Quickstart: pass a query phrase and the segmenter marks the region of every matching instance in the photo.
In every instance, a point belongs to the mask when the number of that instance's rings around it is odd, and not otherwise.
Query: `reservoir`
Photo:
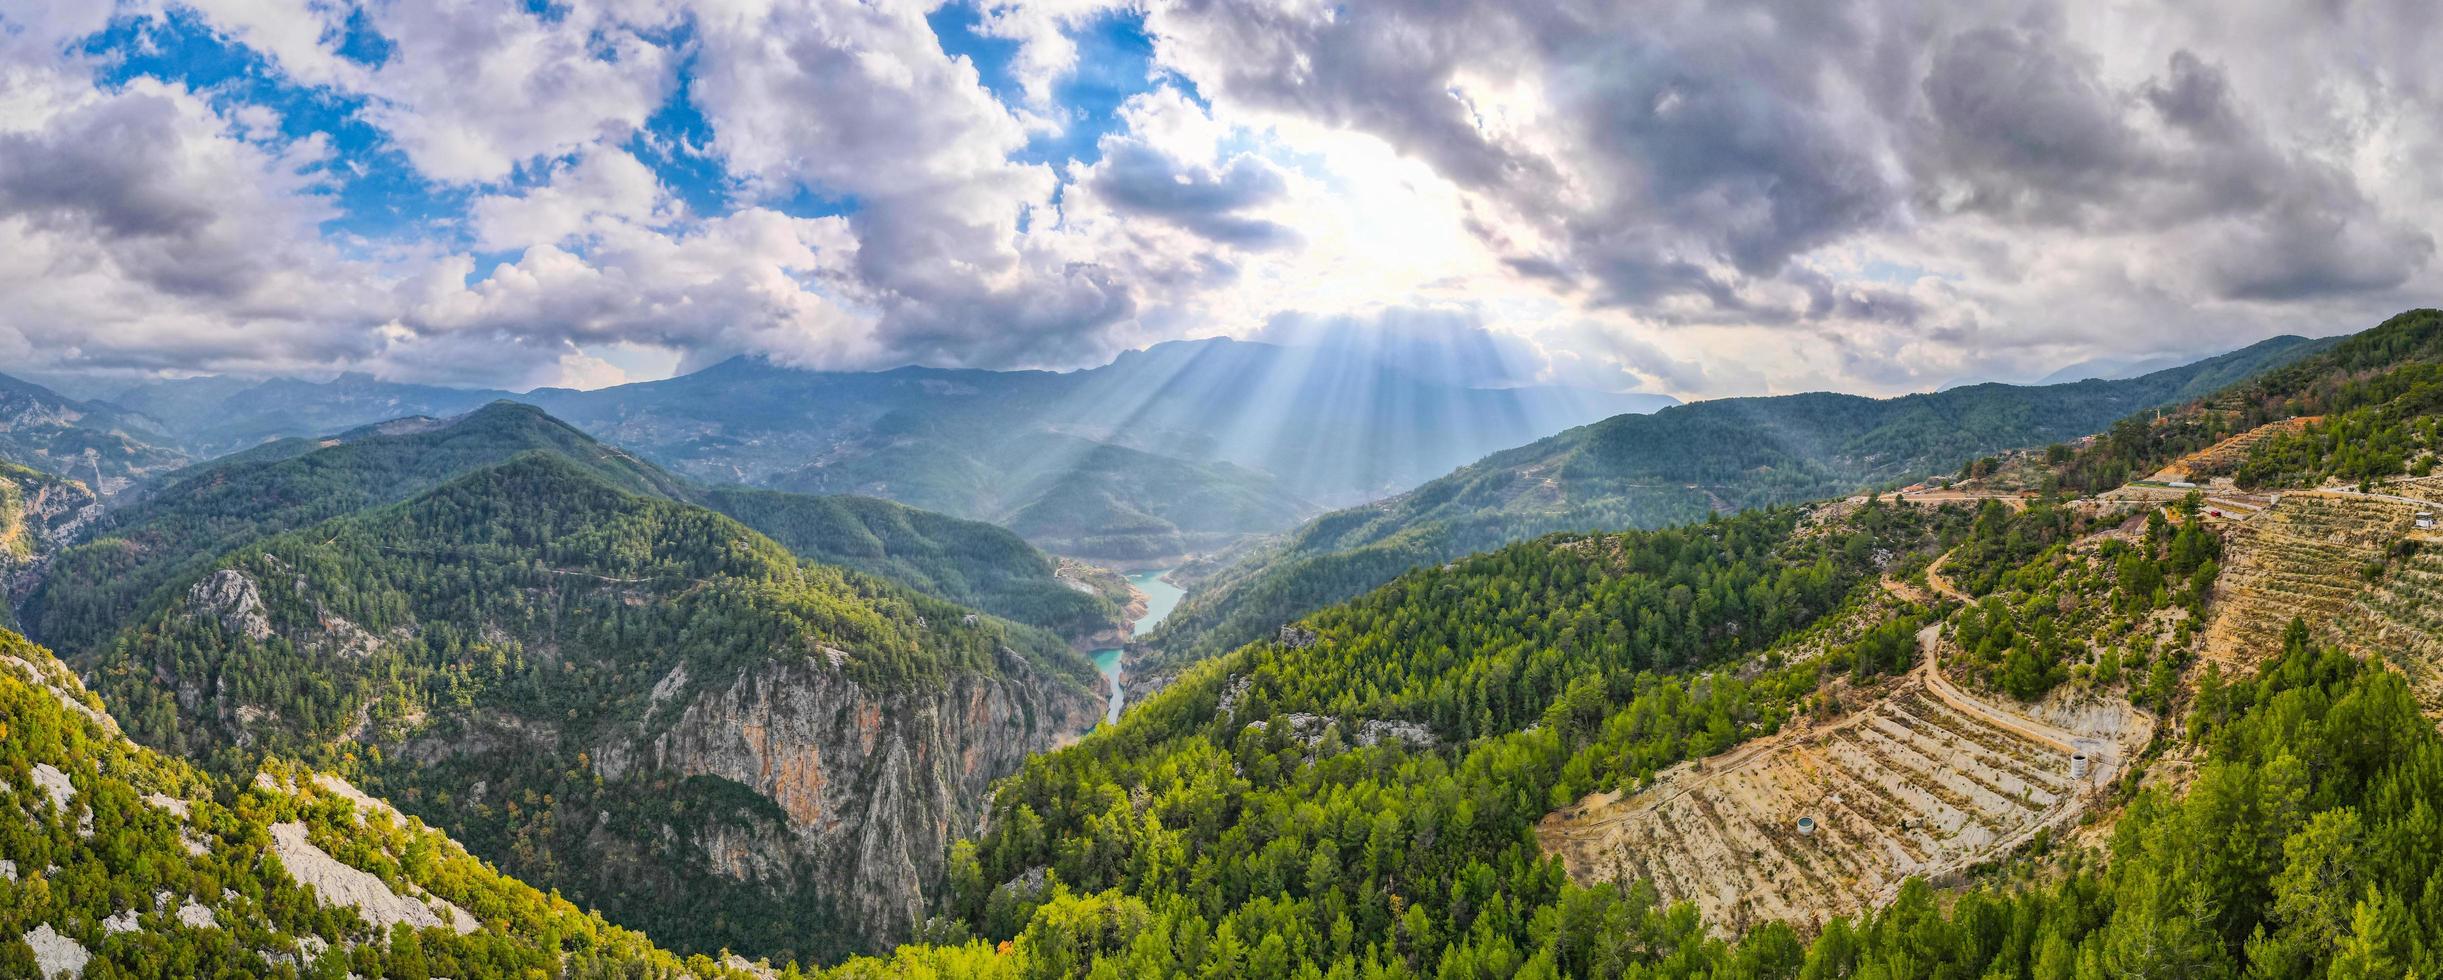
[[[1126,577],[1130,584],[1148,597],[1146,612],[1132,624],[1133,636],[1144,636],[1175,608],[1184,595],[1184,591],[1162,579],[1171,569],[1161,569],[1130,573]],[[1111,684],[1111,694],[1105,723],[1117,722],[1124,704],[1124,695],[1121,684],[1123,650],[1115,648],[1092,651],[1091,655],[1097,667]]]

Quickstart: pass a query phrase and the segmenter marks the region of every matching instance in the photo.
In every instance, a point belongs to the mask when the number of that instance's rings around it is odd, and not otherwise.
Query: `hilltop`
[[[271,755],[342,769],[373,793],[455,836],[484,858],[688,950],[736,949],[788,958],[834,955],[907,936],[920,919],[952,828],[971,820],[993,778],[1014,770],[1025,754],[1088,729],[1100,712],[1092,665],[1050,634],[980,615],[877,578],[800,560],[779,544],[710,509],[639,492],[558,453],[532,450],[390,505],[255,539],[174,576],[161,591],[176,598],[115,633],[90,659],[100,692],[138,740],[237,773]]]
[[[1212,572],[1152,640],[1164,670],[1236,646],[1325,603],[1370,589],[1405,571],[1554,531],[1666,526],[1703,519],[1708,513],[1824,498],[1949,472],[1989,452],[2077,439],[2135,413],[2186,402],[2332,345],[2287,336],[2174,369],[2118,381],[2093,380],[2035,387],[1983,384],[1888,399],[1821,393],[1710,401],[1615,417],[1491,456],[1386,501],[1322,515],[1273,545],[1254,548]]]
[[[1081,637],[1109,629],[1121,603],[1069,589],[1058,580],[1053,561],[1001,529],[880,503],[833,503],[791,495],[743,493],[700,487],[616,447],[608,446],[531,406],[498,401],[458,417],[393,419],[328,437],[285,439],[169,474],[139,500],[112,513],[59,555],[44,583],[25,602],[24,619],[36,634],[76,658],[133,617],[176,600],[168,586],[213,558],[249,541],[398,500],[527,452],[550,452],[635,493],[727,509],[789,541],[803,557],[893,577],[936,596]],[[850,515],[868,527],[862,534],[814,524]]]

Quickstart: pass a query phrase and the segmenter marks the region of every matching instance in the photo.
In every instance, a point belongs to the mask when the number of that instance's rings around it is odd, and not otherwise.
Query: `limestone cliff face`
[[[102,515],[101,502],[85,485],[0,462],[0,599],[6,602],[0,610],[0,626],[10,625],[12,616],[41,581],[52,556]]]
[[[1020,659],[1006,656],[999,675],[962,674],[937,687],[878,691],[849,679],[821,662],[774,663],[717,677],[667,676],[637,727],[595,748],[595,769],[605,781],[714,777],[746,787],[773,805],[772,819],[656,828],[656,835],[694,854],[703,869],[733,884],[774,891],[786,906],[825,909],[843,948],[881,949],[910,936],[942,879],[948,844],[976,827],[994,781],[1015,771],[1029,754],[1086,731],[1099,719],[1101,705],[1087,692],[1039,677]]]

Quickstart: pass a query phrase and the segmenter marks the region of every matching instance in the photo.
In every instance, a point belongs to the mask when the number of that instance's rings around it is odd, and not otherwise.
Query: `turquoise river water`
[[[1147,612],[1133,623],[1133,633],[1138,636],[1145,635],[1173,610],[1184,596],[1184,591],[1162,579],[1170,570],[1163,569],[1131,573],[1126,576],[1129,582],[1148,597]],[[1111,694],[1105,723],[1117,722],[1124,705],[1124,693],[1121,683],[1123,650],[1115,648],[1092,651],[1091,655],[1097,667],[1111,683]]]

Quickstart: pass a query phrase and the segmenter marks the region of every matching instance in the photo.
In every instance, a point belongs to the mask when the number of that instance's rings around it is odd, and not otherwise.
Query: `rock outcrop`
[[[689,683],[683,675],[656,690],[655,707],[632,734],[595,747],[595,768],[604,780],[710,776],[745,786],[775,806],[774,819],[755,823],[724,822],[700,825],[683,844],[719,876],[734,883],[796,895],[833,910],[833,926],[850,947],[881,948],[908,937],[927,913],[951,841],[973,829],[994,781],[1015,771],[1028,755],[1093,727],[1102,707],[1084,691],[1038,678],[1015,656],[1003,658],[1001,673],[957,675],[939,688],[880,690],[860,684],[819,661],[776,663]]]
[[[197,617],[217,621],[230,631],[258,642],[269,639],[273,634],[257,584],[244,573],[231,569],[221,569],[194,584],[189,591],[190,607]]]
[[[0,625],[5,625],[40,584],[53,556],[102,516],[101,502],[86,485],[0,462],[0,602]]]

